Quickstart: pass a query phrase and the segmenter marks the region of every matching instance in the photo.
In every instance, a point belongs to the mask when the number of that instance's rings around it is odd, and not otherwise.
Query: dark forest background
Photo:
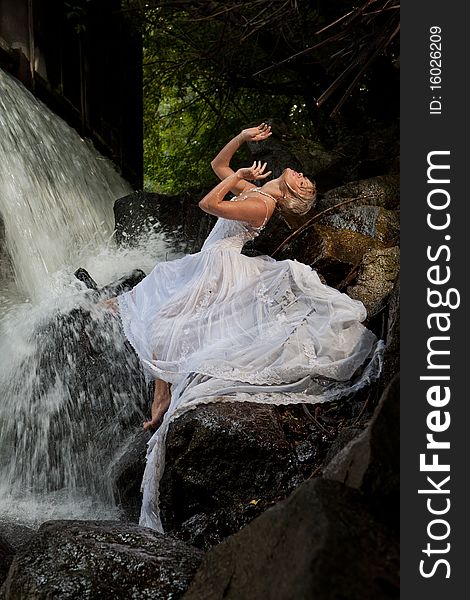
[[[214,181],[209,162],[222,145],[245,126],[265,120],[272,120],[283,140],[294,140],[297,154],[323,151],[343,154],[355,172],[343,173],[344,179],[375,175],[371,157],[371,142],[381,147],[378,153],[383,157],[385,145],[397,146],[399,100],[399,3],[388,0],[368,0],[355,4],[342,0],[253,0],[249,2],[233,0],[126,0],[121,8],[142,32],[144,43],[144,142],[145,188],[154,191],[172,193],[191,188],[208,186]],[[245,158],[241,152],[237,158],[241,163]],[[395,146],[389,156],[398,155]],[[384,167],[377,165],[377,173]]]

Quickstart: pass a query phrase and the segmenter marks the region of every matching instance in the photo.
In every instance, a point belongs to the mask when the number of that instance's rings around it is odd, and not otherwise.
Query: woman
[[[380,370],[381,347],[374,335],[361,324],[367,315],[363,304],[323,284],[311,267],[292,260],[277,261],[268,256],[248,257],[241,254],[242,246],[261,232],[275,210],[305,214],[315,202],[315,185],[302,174],[288,168],[278,177],[257,188],[249,181],[266,179],[270,174],[260,162],[234,172],[229,165],[233,154],[246,141],[260,141],[272,135],[270,127],[263,123],[258,127],[245,129],[225,146],[211,163],[221,182],[198,203],[202,210],[219,217],[199,252],[172,261],[158,263],[150,274],[131,291],[118,296],[117,301],[125,333],[151,377],[156,380],[151,420],[143,425],[149,429],[158,428],[150,443],[143,486],[144,496],[141,524],[163,531],[158,512],[158,482],[164,467],[164,442],[170,421],[199,404],[217,401],[248,401],[278,403],[326,401],[347,394],[376,377]],[[229,201],[224,199],[229,191],[236,195]],[[366,361],[367,367],[357,374]]]
[[[374,344],[376,337],[359,323],[367,317],[363,304],[322,284],[313,269],[295,261],[275,261],[267,256],[252,258],[241,255],[242,246],[261,232],[277,208],[282,212],[306,213],[315,202],[315,185],[302,174],[288,168],[278,177],[257,188],[249,181],[265,179],[272,173],[259,163],[233,172],[230,162],[235,152],[244,142],[264,140],[272,134],[270,126],[264,123],[256,127],[245,129],[222,149],[211,164],[221,182],[198,203],[202,210],[219,218],[199,253],[186,256],[181,259],[157,264],[153,271],[131,291],[116,298],[125,333],[151,376],[156,380],[151,419],[143,424],[146,430],[158,427],[170,403],[171,397],[168,384],[175,384],[190,373],[199,373],[229,381],[272,384],[292,383],[310,375],[346,381],[362,363]],[[224,200],[229,191],[236,195],[231,201]],[[251,362],[246,359],[253,354]]]

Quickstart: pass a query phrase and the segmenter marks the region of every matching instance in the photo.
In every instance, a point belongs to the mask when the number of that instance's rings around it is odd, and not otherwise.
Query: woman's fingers
[[[271,126],[264,122],[260,124],[260,125],[249,130],[246,130],[251,132],[251,141],[261,141],[265,139],[272,134]]]
[[[261,161],[257,161],[256,164],[254,171],[255,174],[258,175],[262,174],[264,170],[266,167],[267,163],[261,164]]]
[[[271,131],[271,126],[266,123],[262,122],[257,128],[259,130],[260,134],[266,134]]]
[[[273,171],[269,171],[265,173],[264,172],[267,166],[267,162],[261,165],[261,161],[258,161],[256,167],[253,174],[258,179],[263,179],[269,176],[272,172]]]
[[[267,162],[263,163],[255,160],[252,165],[252,166],[246,169],[247,174],[245,176],[246,178],[253,179],[263,178],[271,174],[271,171],[265,174],[264,172],[267,166]]]

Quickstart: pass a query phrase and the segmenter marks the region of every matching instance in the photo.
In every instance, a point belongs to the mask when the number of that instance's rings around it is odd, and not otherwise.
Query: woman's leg
[[[156,429],[168,408],[171,400],[170,388],[168,382],[156,378],[154,388],[154,395],[151,410],[151,420],[144,422],[143,427],[145,430],[152,429]],[[113,312],[118,314],[119,310],[116,296],[103,301],[103,304]],[[157,358],[155,353],[153,353],[152,357],[155,361]]]
[[[151,420],[144,422],[143,429],[156,429],[160,423],[169,406],[171,400],[171,396],[168,382],[160,379],[155,379],[154,396],[151,409]]]

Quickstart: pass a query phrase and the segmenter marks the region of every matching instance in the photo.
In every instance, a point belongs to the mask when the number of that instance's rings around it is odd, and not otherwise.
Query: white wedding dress
[[[265,225],[256,228],[245,222],[219,218],[199,251],[171,261],[158,263],[150,274],[131,290],[118,297],[119,310],[125,334],[137,353],[149,376],[171,382],[171,402],[161,425],[150,440],[143,483],[143,503],[140,524],[163,532],[158,506],[158,487],[164,468],[165,438],[171,421],[201,404],[216,402],[255,402],[279,404],[325,402],[349,394],[378,377],[381,369],[383,344],[360,323],[367,317],[362,303],[322,283],[313,268],[294,260],[277,261],[269,256],[248,257],[240,253],[244,244],[258,235]]]

